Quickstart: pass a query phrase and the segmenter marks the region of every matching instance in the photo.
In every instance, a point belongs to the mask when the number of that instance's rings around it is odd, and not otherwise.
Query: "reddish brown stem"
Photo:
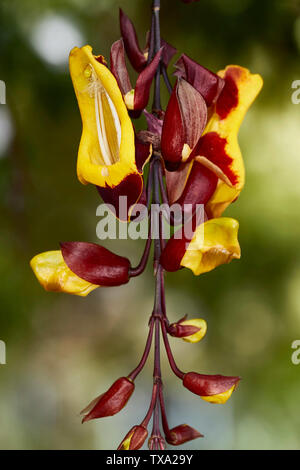
[[[148,358],[150,351],[152,342],[154,326],[154,321],[153,317],[150,321],[148,337],[147,338],[145,349],[140,362],[136,368],[129,374],[128,378],[134,381],[137,376],[142,370]]]

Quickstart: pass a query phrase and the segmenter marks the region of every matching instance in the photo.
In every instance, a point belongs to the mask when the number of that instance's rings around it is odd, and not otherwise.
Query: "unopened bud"
[[[113,384],[106,392],[95,399],[80,413],[85,415],[82,421],[83,423],[90,420],[104,417],[111,416],[119,412],[127,403],[133,392],[135,387],[133,382],[126,377],[122,377],[117,380]]]
[[[182,424],[175,427],[169,430],[169,432],[166,436],[166,439],[169,444],[175,446],[180,445],[184,443],[204,436],[199,432],[193,428],[186,424]]]

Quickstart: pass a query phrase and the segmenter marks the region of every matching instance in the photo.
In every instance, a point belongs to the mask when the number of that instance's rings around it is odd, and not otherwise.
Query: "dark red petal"
[[[134,97],[134,110],[143,110],[147,106],[149,98],[151,85],[161,58],[163,50],[162,47],[157,53],[149,65],[147,65],[141,73],[140,73],[136,83]]]
[[[116,286],[127,283],[129,279],[128,272],[130,267],[130,263],[128,259],[115,254],[103,247],[94,243],[78,242],[65,242],[61,244],[62,254],[65,262],[71,271],[81,278],[84,279],[93,284],[103,286]]]
[[[104,188],[97,186],[97,189],[104,202],[114,207],[116,217],[123,221],[128,221],[130,213],[131,208],[138,200],[142,192],[143,186],[143,181],[141,175],[137,173],[133,173],[128,175],[122,180],[120,184],[112,188],[108,186]]]
[[[187,247],[187,243],[190,241],[185,238],[176,239],[173,235],[167,243],[161,255],[160,259],[160,263],[165,270],[169,272],[173,272],[178,271],[181,267],[180,263],[185,254]]]
[[[169,432],[166,436],[166,439],[169,444],[174,446],[183,444],[183,443],[199,438],[204,437],[202,434],[195,429],[186,424],[182,424],[175,427],[169,430]]]
[[[176,162],[180,162],[183,158],[182,152],[186,143],[191,150],[193,150],[200,138],[205,127],[207,119],[207,108],[204,100],[199,92],[185,80],[179,79],[172,93],[165,115],[162,132],[162,153],[165,160],[172,163]]]
[[[173,57],[177,52],[177,49],[175,48],[163,39],[161,39],[161,45],[164,47],[162,55],[162,62],[165,67],[169,67],[168,66]]]
[[[83,418],[82,423],[90,420],[114,415],[120,411],[124,407],[128,401],[134,390],[134,383],[127,378],[123,377],[116,380],[113,384],[99,399],[96,404],[88,414]]]
[[[221,92],[223,88],[225,83],[223,79],[209,70],[199,64],[191,59],[187,55],[183,54],[176,63],[175,66],[176,70],[175,75],[181,78],[185,79],[200,92],[205,100],[208,107],[215,103]]]
[[[165,171],[167,191],[168,195],[169,204],[171,205],[180,198],[186,185],[188,176],[192,166],[193,162],[186,163],[182,163],[179,167],[176,172],[174,171]]]
[[[216,132],[209,132],[202,136],[194,150],[192,157],[200,156],[205,157],[211,162],[222,170],[223,173],[227,176],[229,180],[233,185],[237,184],[238,180],[238,175],[231,170],[230,166],[232,163],[232,158],[226,151],[227,139],[222,137]]]
[[[165,270],[170,272],[174,272],[182,268],[181,263],[189,244],[192,239],[196,229],[199,225],[207,220],[207,217],[205,212],[196,211],[194,215],[186,221],[182,227],[180,227],[168,241],[166,245],[161,254],[160,263]]]
[[[222,119],[226,118],[232,109],[236,108],[239,102],[238,93],[238,88],[236,84],[237,79],[238,79],[241,72],[235,68],[229,68],[226,72],[224,79],[225,81],[225,85],[217,101],[216,106],[216,111],[219,116]],[[235,76],[238,75],[238,77]]]
[[[126,65],[125,56],[124,44],[123,39],[121,39],[115,42],[114,42],[111,48],[110,59],[110,65],[111,71],[115,77],[118,83],[120,89],[123,95],[125,95],[132,90],[132,86],[130,80]]]
[[[121,34],[124,41],[124,46],[128,57],[132,66],[137,72],[141,72],[146,65],[147,64],[147,60],[140,48],[139,45],[136,32],[133,24],[126,14],[120,8],[120,24]]]
[[[193,165],[187,180],[183,191],[179,199],[174,202],[180,205],[185,214],[189,214],[190,215],[194,214],[197,208],[196,205],[205,205],[209,200],[214,193],[217,186],[218,180],[217,176],[215,174],[199,163],[194,161]]]
[[[185,128],[186,138],[186,142],[192,150],[199,140],[199,139],[202,134],[207,122],[207,106],[201,94],[191,85],[186,80],[180,79],[178,82],[177,92],[181,113],[183,124]]]
[[[177,94],[177,86],[175,86],[172,93],[166,110],[162,129],[162,133],[161,146],[163,157],[168,161],[174,163],[180,162],[182,157],[181,153],[185,142],[185,130],[182,121],[181,113],[180,108],[178,101]]]
[[[209,375],[199,374],[194,372],[190,372],[185,375],[183,381],[183,385],[192,392],[198,395],[203,396],[210,396],[215,395],[226,392],[228,390],[238,383],[240,379],[239,377],[216,375]]]

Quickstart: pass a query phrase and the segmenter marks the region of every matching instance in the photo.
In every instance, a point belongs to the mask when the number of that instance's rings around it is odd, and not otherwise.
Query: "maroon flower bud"
[[[185,374],[183,380],[183,384],[187,389],[203,398],[203,399],[212,403],[225,403],[231,395],[234,390],[240,381],[240,377],[228,376],[228,377],[220,375],[206,375],[193,372],[188,372],[190,373]]]
[[[115,381],[111,387],[103,394],[98,397],[91,402],[81,413],[85,415],[82,421],[83,423],[90,420],[114,415],[120,411],[124,408],[133,392],[135,387],[133,382],[126,377],[122,377]]]
[[[128,259],[115,254],[103,247],[96,244],[83,242],[65,242],[61,244],[61,249],[64,260],[70,270],[81,278],[84,279],[93,284],[103,286],[116,286],[127,283],[129,279],[129,274],[130,263]]]
[[[167,107],[163,124],[161,146],[163,156],[166,161],[172,165],[167,168],[169,169],[173,168],[173,165],[188,161],[202,134],[207,121],[207,107],[204,100],[199,92],[191,85],[187,81],[180,79],[174,88]]]
[[[136,450],[140,449],[143,445],[148,435],[148,431],[147,430],[144,426],[140,425],[138,426],[134,426],[127,434],[121,443],[118,448],[118,450]]]
[[[123,39],[120,39],[113,44],[111,48],[110,62],[111,64],[111,70],[117,81],[124,98],[125,103],[128,109],[134,112],[133,117],[138,117],[141,111],[147,106],[149,98],[151,85],[163,53],[163,47],[159,50],[153,59],[141,72],[138,77],[135,88],[132,87],[126,65]]]
[[[204,436],[199,432],[195,429],[186,424],[182,424],[175,427],[169,430],[169,432],[166,436],[166,441],[171,445],[175,446],[180,445],[184,443]]]
[[[121,34],[123,39],[126,52],[130,62],[133,67],[137,72],[141,72],[147,63],[147,55],[142,52],[139,45],[137,36],[135,28],[132,22],[126,14],[120,8],[120,26]]]
[[[180,78],[183,78],[189,82],[202,96],[206,102],[208,107],[215,103],[219,96],[226,82],[220,77],[196,62],[186,55],[184,53],[175,64],[176,71],[175,75]]]
[[[207,325],[204,319],[196,318],[187,320],[187,315],[177,322],[169,325],[168,329],[168,333],[172,336],[179,338],[183,338],[187,342],[195,343],[201,340],[205,336],[207,329]]]

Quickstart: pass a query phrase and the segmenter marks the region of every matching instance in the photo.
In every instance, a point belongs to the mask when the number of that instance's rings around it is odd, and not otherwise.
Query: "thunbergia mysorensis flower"
[[[230,65],[216,74],[184,54],[175,62],[174,83],[170,81],[168,70],[169,62],[177,51],[160,37],[159,13],[161,0],[152,0],[152,22],[145,49],[140,48],[134,26],[130,19],[120,9],[121,40],[115,41],[111,48],[110,67],[103,55],[94,55],[90,46],[73,49],[70,54],[70,71],[82,119],[82,134],[78,154],[77,172],[80,182],[93,184],[102,198],[117,218],[134,224],[144,217],[148,219],[149,235],[139,264],[134,268],[128,259],[94,243],[78,242],[61,242],[60,249],[39,254],[31,260],[31,266],[38,280],[46,290],[85,296],[98,287],[109,287],[122,285],[143,273],[149,259],[152,240],[154,245],[155,298],[145,349],[139,362],[133,370],[115,381],[108,390],[97,397],[82,412],[84,421],[113,416],[124,408],[134,391],[136,378],[143,369],[154,341],[154,364],[152,393],[148,409],[144,417],[128,431],[119,446],[118,450],[136,450],[141,448],[148,437],[148,449],[163,450],[167,445],[178,446],[204,435],[186,423],[169,428],[164,398],[160,359],[160,337],[162,336],[170,367],[186,389],[210,403],[221,404],[228,400],[240,381],[239,376],[208,375],[195,372],[184,372],[177,366],[169,342],[169,336],[194,344],[203,339],[207,331],[205,319],[184,317],[170,323],[166,312],[164,275],[187,267],[196,275],[204,274],[241,256],[238,234],[239,223],[235,219],[221,216],[226,208],[237,199],[244,185],[245,172],[237,137],[239,128],[246,112],[263,86],[261,77],[240,66]],[[154,235],[151,207],[162,204],[169,215],[168,224],[175,227],[173,235],[167,238],[163,230],[162,211],[158,218],[158,236]],[[160,97],[160,82],[162,76],[170,95],[166,108],[162,109]],[[133,89],[126,66],[125,51],[130,62],[139,75]],[[131,120],[142,114],[146,119],[147,129],[136,131]],[[146,110],[153,81],[154,87],[152,112]],[[179,224],[172,210],[173,205],[180,209]],[[127,197],[127,206],[124,213],[120,200],[123,195]],[[144,214],[137,215],[135,209],[143,204]],[[198,0],[183,0],[185,4]],[[153,424],[150,432],[149,425],[151,418]]]

